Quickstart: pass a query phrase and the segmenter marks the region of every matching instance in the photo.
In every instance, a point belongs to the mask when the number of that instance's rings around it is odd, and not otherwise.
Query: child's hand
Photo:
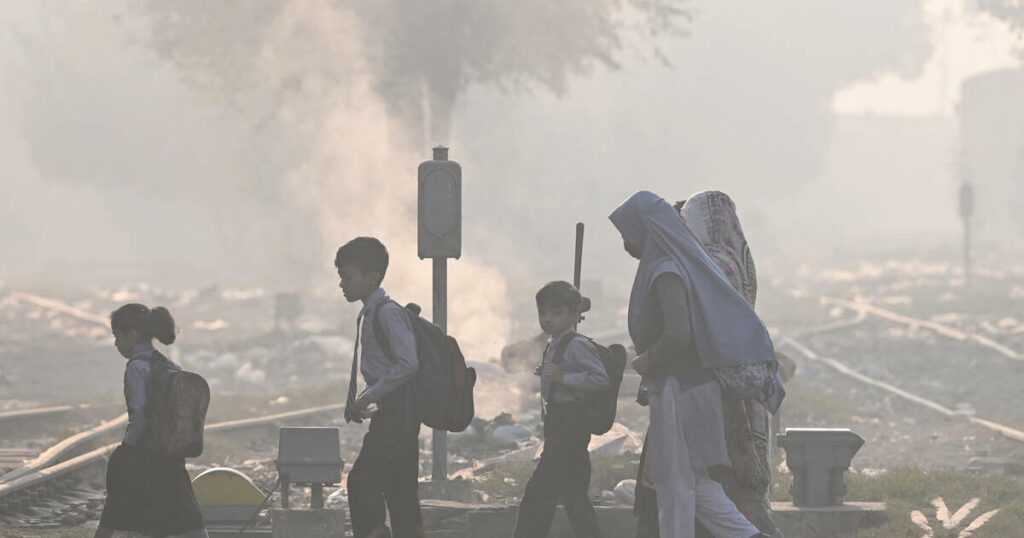
[[[559,366],[554,364],[550,364],[544,368],[544,374],[549,378],[551,382],[559,384],[564,384],[564,372]]]
[[[366,419],[371,418],[378,411],[376,404],[373,404],[365,395],[361,395],[355,401],[353,410],[356,416],[362,419]]]
[[[379,410],[379,406],[375,403],[370,403],[363,411],[361,415],[363,419],[371,419],[377,414]]]
[[[649,391],[645,381],[642,380],[639,388],[636,401],[641,406],[645,407],[649,405]]]
[[[543,362],[538,364],[533,373],[537,376],[541,376],[542,375],[544,366]]]
[[[646,373],[648,369],[649,365],[649,359],[647,353],[642,353],[644,354],[639,355],[632,360],[631,365],[635,371],[642,375]]]

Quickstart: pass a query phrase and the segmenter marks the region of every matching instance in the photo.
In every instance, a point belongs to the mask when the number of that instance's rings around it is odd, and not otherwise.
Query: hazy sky
[[[831,109],[838,114],[851,115],[868,114],[899,117],[952,116],[960,97],[960,84],[967,78],[987,71],[1017,67],[1020,63],[1018,54],[1014,52],[1021,38],[1005,23],[973,8],[974,0],[924,0],[925,17],[935,48],[919,76],[907,78],[890,73],[883,73],[865,80],[856,82],[836,92]]]
[[[590,77],[573,79],[560,97],[543,90],[511,94],[488,86],[471,86],[454,109],[451,147],[464,169],[465,265],[475,276],[502,267],[510,280],[565,278],[571,259],[572,225],[580,219],[588,223],[588,266],[611,287],[627,286],[629,265],[605,216],[631,192],[646,187],[674,200],[706,188],[720,188],[734,195],[758,258],[828,258],[838,249],[900,245],[956,245],[955,180],[956,105],[960,81],[981,71],[1013,66],[1013,36],[999,23],[976,15],[958,1],[899,2],[868,0],[849,6],[805,0],[760,5],[738,0],[696,1],[697,12],[687,37],[657,43],[671,66],[634,52],[650,45],[627,42],[618,70],[596,69]],[[303,9],[314,1],[285,3],[292,10],[274,24],[260,57],[258,76],[278,82],[300,81],[297,96],[264,128],[258,98],[231,103],[196,86],[146,44],[146,25],[131,16],[130,3],[9,2],[0,14],[0,158],[5,195],[0,200],[0,278],[14,282],[55,283],[141,275],[200,285],[213,281],[289,286],[330,284],[329,248],[356,233],[380,233],[402,251],[396,259],[419,271],[425,266],[411,254],[415,167],[430,151],[393,147],[393,120],[366,78],[358,30],[342,12],[319,18]],[[336,79],[319,68],[321,57],[336,58],[345,69]],[[293,29],[319,25],[299,42]]]

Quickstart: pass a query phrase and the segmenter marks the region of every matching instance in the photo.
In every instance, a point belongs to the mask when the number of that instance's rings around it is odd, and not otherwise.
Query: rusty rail
[[[0,484],[4,484],[19,478],[36,472],[51,466],[78,450],[84,445],[110,433],[126,424],[129,416],[125,413],[116,418],[62,440],[43,452],[35,459],[16,469],[0,477]]]
[[[971,341],[984,347],[991,349],[1012,360],[1024,360],[1024,355],[1006,346],[987,337],[974,333],[968,333],[952,327],[928,320],[908,316],[894,312],[866,302],[851,301],[827,296],[822,296],[821,301],[825,304],[831,304],[866,314],[870,314],[915,328],[919,327],[928,329],[942,336],[959,341]]]
[[[11,292],[8,296],[15,300],[31,304],[57,312],[77,319],[109,328],[109,321],[106,317],[93,314],[71,306],[58,300],[46,298],[21,292]]]
[[[965,415],[928,399],[882,381],[875,379],[856,371],[837,360],[829,357],[822,357],[800,342],[791,337],[785,337],[782,341],[799,351],[802,355],[809,359],[829,366],[843,375],[893,394],[903,399],[921,406],[948,417],[962,416],[968,421],[1000,434],[1009,439],[1024,443],[1024,431],[978,417]]]
[[[18,420],[28,418],[36,418],[64,414],[73,411],[85,408],[85,405],[63,405],[55,406],[23,409],[0,412],[0,422],[5,422]]]
[[[111,424],[117,422],[118,426],[126,422],[126,415],[105,424],[67,439],[50,448],[29,465],[11,472],[3,477],[4,481],[0,485],[0,508],[6,510],[31,503],[42,496],[35,494],[36,490],[49,488],[53,482],[104,463],[107,456],[119,443],[109,444],[53,465],[60,454],[65,454],[96,436],[94,430],[101,428],[107,431],[112,428]],[[206,425],[205,432],[212,433],[232,431],[248,428],[264,426],[330,412],[335,412],[343,409],[345,404],[331,404],[246,419],[227,421]]]

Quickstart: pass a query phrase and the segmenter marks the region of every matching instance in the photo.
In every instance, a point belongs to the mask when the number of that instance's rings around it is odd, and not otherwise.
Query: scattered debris
[[[630,505],[635,504],[636,490],[636,479],[627,479],[619,482],[614,488],[613,493],[616,499],[625,504]]]
[[[588,451],[592,453],[598,453],[614,455],[627,454],[639,454],[642,448],[643,440],[643,436],[631,430],[617,421],[608,432],[599,436],[592,436],[591,441],[588,447]]]

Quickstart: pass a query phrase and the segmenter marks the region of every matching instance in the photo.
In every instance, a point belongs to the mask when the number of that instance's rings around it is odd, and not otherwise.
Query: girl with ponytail
[[[165,307],[159,306],[151,309],[140,303],[124,304],[110,315],[111,328],[118,352],[128,361],[124,376],[124,391],[129,417],[124,439],[111,455],[107,469],[107,497],[95,538],[110,538],[114,531],[133,531],[156,537],[183,534],[191,538],[208,537],[197,500],[191,486],[191,481],[184,465],[184,458],[170,458],[155,454],[147,447],[147,416],[153,413],[148,409],[151,372],[159,367],[180,371],[180,367],[153,347],[153,339],[170,346],[175,340],[178,332],[174,319]]]

